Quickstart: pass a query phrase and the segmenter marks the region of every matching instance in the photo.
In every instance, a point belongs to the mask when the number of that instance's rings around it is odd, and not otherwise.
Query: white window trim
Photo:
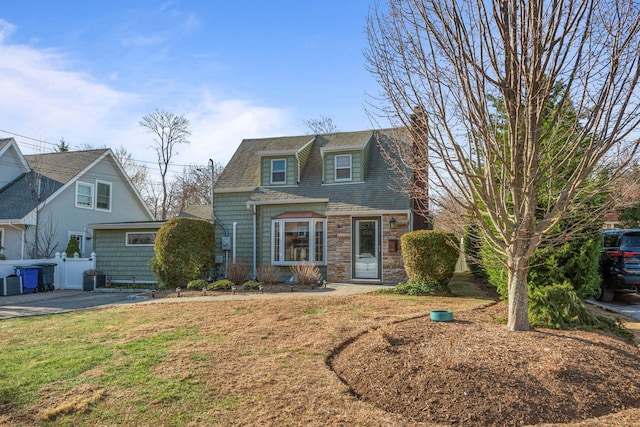
[[[4,243],[5,231],[3,227],[0,227],[0,254],[3,254],[4,252]]]
[[[321,266],[327,266],[327,220],[319,218],[288,218],[284,219],[278,219],[272,220],[270,240],[271,240],[271,261],[272,265],[287,266],[297,265],[306,262]],[[285,222],[308,222],[309,244],[309,261],[285,261]],[[322,223],[324,243],[323,248],[323,261],[319,262],[315,260],[315,241],[316,233],[315,224],[318,222]],[[275,261],[275,241],[274,236],[276,223],[278,223],[280,228],[279,244],[280,252],[279,257],[281,261]]]
[[[156,243],[150,244],[135,244],[129,243],[129,236],[133,234],[153,234],[155,235],[154,240],[155,242],[155,237],[157,237],[157,232],[153,231],[145,231],[143,232],[126,232],[125,235],[125,246],[130,247],[143,247],[141,246],[147,247],[151,246],[152,248],[155,244]]]
[[[111,212],[113,197],[113,187],[111,182],[96,180],[95,204],[95,209],[101,211],[107,212]],[[105,209],[106,208],[102,208],[98,207],[98,187],[100,184],[109,186],[109,207]]]
[[[337,182],[348,182],[352,181],[353,177],[353,159],[351,154],[344,154],[340,155],[334,155],[334,180]],[[349,157],[349,164],[348,168],[344,167],[338,168],[338,157]],[[338,169],[342,170],[347,169],[349,170],[349,178],[338,178]]]
[[[270,184],[286,184],[287,182],[287,159],[280,158],[278,159],[271,159],[270,181]],[[283,181],[275,181],[273,180],[274,168],[274,162],[280,162],[280,161],[284,162],[284,169],[282,172],[284,173],[284,177]]]
[[[76,182],[75,203],[75,207],[81,208],[84,209],[93,209],[95,205],[95,187],[93,184],[85,182],[77,181]],[[79,194],[78,189],[81,186],[85,186],[90,188],[91,190],[91,202],[89,206],[83,205],[78,203],[78,198]]]

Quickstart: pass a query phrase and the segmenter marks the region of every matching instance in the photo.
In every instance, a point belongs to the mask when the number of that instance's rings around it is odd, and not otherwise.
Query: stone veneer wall
[[[346,215],[342,216],[328,216],[327,227],[328,253],[327,258],[327,281],[332,282],[350,282],[352,278],[352,234],[351,236],[352,226],[351,216]],[[382,268],[383,282],[389,284],[395,284],[406,281],[406,274],[404,270],[400,245],[400,236],[408,231],[409,227],[408,215],[384,215],[381,220],[382,232]],[[397,239],[397,252],[390,252],[389,239]],[[396,229],[390,229],[389,221],[392,217],[396,218]]]
[[[327,240],[328,244],[327,257],[327,282],[347,282],[351,281],[352,258],[351,257],[351,216],[329,216],[327,222]]]
[[[408,215],[386,215],[382,217],[382,234],[383,282],[386,284],[396,284],[406,282],[407,278],[403,262],[400,241],[400,236],[409,231],[409,220]],[[390,239],[397,239],[397,252],[391,252],[389,242]],[[389,221],[392,217],[396,219],[396,229],[390,229]]]

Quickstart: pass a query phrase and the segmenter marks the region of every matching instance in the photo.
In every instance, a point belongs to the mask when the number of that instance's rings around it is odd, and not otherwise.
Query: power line
[[[32,137],[9,131],[0,128],[0,132],[37,142],[41,144],[49,145],[55,148],[59,146],[59,144],[54,143],[38,138]],[[158,161],[151,161],[135,159],[131,158],[134,162],[143,164],[147,164],[158,165]],[[171,168],[176,168],[191,167],[195,164],[183,164],[169,163]],[[37,145],[21,141],[15,140],[20,145],[30,146],[30,148],[39,149]],[[197,166],[202,166],[200,165],[194,165]]]

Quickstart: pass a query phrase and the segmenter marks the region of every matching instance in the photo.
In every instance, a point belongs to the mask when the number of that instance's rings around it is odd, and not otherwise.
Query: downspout
[[[253,229],[252,233],[253,247],[253,260],[252,264],[253,270],[253,274],[254,280],[257,276],[257,212],[255,203],[247,202],[247,208],[251,211],[253,218]]]
[[[20,259],[22,260],[24,259],[24,255],[25,235],[25,229],[17,227],[17,226],[10,222],[9,221],[8,225],[13,228],[21,232],[22,236],[21,238],[21,242]]]
[[[235,264],[236,262],[236,239],[237,233],[236,235],[237,226],[237,222],[233,222],[232,227],[232,263]]]

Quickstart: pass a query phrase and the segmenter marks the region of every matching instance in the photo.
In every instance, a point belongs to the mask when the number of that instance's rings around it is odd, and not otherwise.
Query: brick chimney
[[[411,116],[411,127],[410,132],[413,144],[413,166],[412,181],[413,185],[412,194],[413,224],[413,230],[432,229],[429,206],[428,190],[428,145],[427,118],[422,106],[415,107]]]

